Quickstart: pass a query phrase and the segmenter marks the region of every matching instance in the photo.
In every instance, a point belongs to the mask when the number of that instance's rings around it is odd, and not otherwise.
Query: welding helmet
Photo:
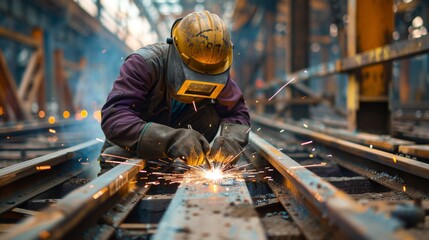
[[[181,19],[176,20],[173,25],[171,31],[171,37],[166,40],[170,44],[168,60],[168,74],[167,76],[170,90],[174,98],[180,101],[188,103],[194,101],[198,101],[204,98],[216,98],[226,84],[232,62],[232,54],[233,46],[231,41],[230,34],[224,22],[217,15],[204,10],[203,12],[194,12]]]

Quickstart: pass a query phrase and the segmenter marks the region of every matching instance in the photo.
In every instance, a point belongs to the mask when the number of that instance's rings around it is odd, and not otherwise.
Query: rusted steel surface
[[[399,148],[399,152],[413,156],[429,159],[429,145],[427,144],[425,145],[416,145],[400,146]]]
[[[32,133],[36,133],[39,131],[44,131],[50,129],[63,128],[81,125],[83,126],[85,123],[84,121],[68,120],[60,120],[51,125],[47,120],[43,121],[34,121],[23,123],[16,123],[12,126],[5,125],[0,127],[0,137],[14,136],[23,134]]]
[[[291,168],[300,166],[299,164],[255,134],[251,131],[249,140],[250,144],[286,178],[286,187],[294,191],[298,191],[320,212],[322,216],[326,216],[332,224],[336,226],[345,235],[352,239],[395,239],[412,238],[406,232],[402,230],[402,224],[399,220],[389,217],[382,213],[376,213],[373,209],[358,203],[345,193],[337,189],[310,171],[305,168]]]
[[[251,199],[244,181],[232,181],[218,183],[209,181],[203,184],[199,183],[185,182],[180,185],[167,211],[164,215],[160,223],[156,234],[153,239],[157,240],[172,239],[266,239],[263,228],[257,214],[253,208]]]
[[[34,48],[36,48],[40,46],[40,42],[35,39],[32,37],[24,35],[14,31],[12,31],[3,27],[0,27],[0,37],[11,39],[18,42]]]
[[[30,160],[24,162],[18,163],[0,170],[0,193],[0,214],[51,188],[60,184],[87,169],[91,165],[89,160],[99,153],[101,143],[95,140],[87,142]]]
[[[296,83],[314,78],[323,77],[339,73],[343,73],[364,67],[380,63],[391,61],[424,53],[429,51],[429,36],[415,39],[400,41],[357,54],[353,56],[333,61],[320,64],[309,68],[294,72],[288,75],[288,79],[282,81],[273,82],[265,87],[266,88],[278,87],[293,78],[296,79],[290,84],[296,84]]]
[[[332,229],[328,227],[326,222],[324,222],[322,216],[317,216],[316,214],[312,214],[311,210],[305,204],[302,197],[299,193],[290,191],[291,190],[279,183],[271,181],[267,183],[279,201],[282,205],[287,211],[290,215],[293,220],[299,227],[301,231],[305,238],[309,240],[332,239],[333,237]]]
[[[0,170],[0,187],[40,171],[37,167],[46,166],[52,167],[66,161],[81,157],[85,157],[86,158],[81,160],[86,160],[87,156],[86,152],[90,152],[94,151],[101,146],[100,142],[96,140],[93,140],[68,148],[49,154],[27,161],[4,168]]]
[[[142,160],[128,160],[127,164],[123,164],[119,165],[82,187],[75,190],[59,201],[55,205],[28,219],[10,230],[8,234],[0,237],[3,239],[37,239],[41,238],[58,239],[82,239],[83,237],[79,231],[72,231],[83,224],[87,227],[95,217],[94,213],[110,200],[115,194],[131,191],[135,182],[132,180],[142,168]]]
[[[283,129],[294,134],[305,136],[317,142],[320,142],[332,147],[339,148],[351,154],[357,155],[378,163],[418,176],[425,179],[429,179],[429,164],[417,161],[404,157],[382,151],[376,149],[372,149],[368,146],[364,146],[354,143],[321,133],[298,127],[278,121],[274,121],[268,118],[260,116],[253,115],[252,118],[253,121],[268,125],[279,129]]]
[[[24,110],[22,104],[22,99],[20,99],[17,93],[17,88],[16,83],[11,72],[9,68],[5,57],[2,51],[0,49],[0,104],[2,108],[2,115],[4,115],[7,120],[11,119],[18,120],[24,120],[28,119],[28,114]]]
[[[339,129],[327,128],[323,130],[319,130],[323,132],[332,136],[336,136],[346,140],[368,146],[372,146],[377,149],[380,149],[392,152],[397,152],[400,146],[411,145],[415,142],[394,138],[387,135],[380,135],[365,133],[356,133],[345,130]],[[319,131],[316,128],[309,126],[312,130]]]

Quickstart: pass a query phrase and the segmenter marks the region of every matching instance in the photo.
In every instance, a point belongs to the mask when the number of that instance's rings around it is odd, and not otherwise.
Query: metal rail
[[[35,196],[77,175],[85,170],[90,162],[89,160],[97,155],[102,143],[96,140],[92,140],[87,142],[49,154],[4,168],[0,170],[0,192],[2,193],[0,197],[0,214]]]
[[[7,136],[13,136],[31,133],[35,133],[38,132],[52,128],[61,128],[75,126],[84,124],[84,121],[68,120],[64,120],[56,122],[55,124],[51,124],[45,121],[33,121],[31,122],[14,124],[13,126],[4,126],[0,127],[0,137]]]
[[[104,213],[100,209],[106,209],[106,205],[114,198],[118,199],[122,198],[118,194],[124,195],[133,189],[133,185],[136,182],[132,180],[142,168],[143,160],[128,160],[127,164],[121,164],[112,169],[84,186],[75,190],[59,201],[55,205],[28,219],[10,230],[2,239],[37,239],[42,238],[57,239],[72,238],[77,239],[82,238],[81,233],[75,230],[81,227],[87,228],[92,224]]]
[[[324,77],[335,74],[347,72],[371,65],[382,63],[416,55],[424,53],[429,51],[429,35],[421,38],[401,41],[398,41],[391,44],[380,47],[349,57],[321,64],[289,74],[288,78],[281,81],[273,81],[262,89],[269,89],[273,87],[277,88],[279,84],[283,84],[294,78],[295,80],[290,84],[295,84],[313,78]]]
[[[251,204],[252,201],[244,181],[236,181],[231,179],[229,184],[217,183],[208,181],[204,184],[192,182],[185,182],[180,185],[172,201],[162,219],[156,234],[153,240],[174,239],[266,239],[265,233],[258,216]]]
[[[289,132],[307,137],[315,141],[320,142],[326,145],[340,149],[354,155],[361,156],[373,161],[387,166],[396,169],[418,176],[425,179],[429,179],[429,164],[417,161],[404,157],[382,151],[364,146],[320,133],[306,129],[301,128],[288,124],[279,121],[275,121],[265,117],[253,115],[252,120],[259,123],[269,125],[279,129],[282,129]]]
[[[292,192],[300,192],[321,214],[326,216],[344,235],[352,239],[398,239],[411,238],[408,234],[401,229],[402,224],[399,220],[389,217],[382,213],[377,213],[372,209],[366,206],[359,204],[347,195],[305,168],[293,168],[301,165],[299,164],[255,134],[251,131],[249,140],[250,144],[282,174],[286,180],[286,187],[291,189]]]

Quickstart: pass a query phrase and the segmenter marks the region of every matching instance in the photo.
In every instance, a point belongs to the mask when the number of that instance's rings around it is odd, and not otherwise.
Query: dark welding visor
[[[229,73],[229,71],[216,75],[204,74],[196,72],[191,69],[185,64],[180,60],[185,77],[184,81],[177,91],[177,95],[181,96],[185,96],[205,98],[210,98],[215,99],[219,94],[222,90],[226,83]]]
[[[229,70],[219,74],[209,74],[197,72],[187,66],[180,57],[176,48],[172,45],[170,45],[168,67],[168,76],[169,86],[172,87],[173,95],[179,100],[185,102],[191,102],[194,100],[201,98],[208,98],[215,99],[223,89],[227,81],[229,74]]]

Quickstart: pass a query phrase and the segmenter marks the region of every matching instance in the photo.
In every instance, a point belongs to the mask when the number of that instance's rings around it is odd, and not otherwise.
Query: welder
[[[233,46],[228,28],[220,17],[207,11],[195,12],[175,21],[171,29],[171,35],[165,43],[157,43],[146,46],[129,55],[121,67],[119,76],[114,83],[112,89],[102,110],[102,128],[106,137],[102,153],[125,157],[135,157],[147,160],[168,159],[181,159],[190,165],[199,165],[209,161],[221,162],[238,154],[247,143],[250,121],[248,110],[239,87],[230,77],[230,69],[233,59]]]

